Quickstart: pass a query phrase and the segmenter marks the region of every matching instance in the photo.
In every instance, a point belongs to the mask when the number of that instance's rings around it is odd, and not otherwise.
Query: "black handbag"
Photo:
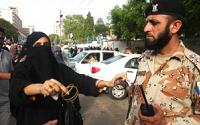
[[[70,95],[62,95],[62,96],[65,101],[64,107],[65,117],[64,115],[65,119],[65,125],[83,125],[83,122],[82,117],[80,113],[76,107],[75,106],[73,102],[74,100],[78,98],[78,90],[76,86],[75,88],[75,86],[71,84],[67,86],[68,89],[70,93],[68,94]]]
[[[80,113],[75,107],[73,103],[74,102],[67,102],[65,109],[65,125],[83,125],[83,122],[82,117]]]

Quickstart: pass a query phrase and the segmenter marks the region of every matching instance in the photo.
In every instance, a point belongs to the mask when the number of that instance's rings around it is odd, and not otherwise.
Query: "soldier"
[[[151,3],[148,7],[145,12],[146,20],[146,24],[144,28],[144,32],[146,33],[146,46],[147,50],[143,54],[143,55],[139,60],[138,72],[136,81],[129,90],[131,90],[132,98],[132,103],[131,107],[130,112],[126,121],[126,125],[185,125],[200,125],[200,110],[199,87],[200,87],[199,83],[200,79],[199,75],[200,67],[200,57],[196,54],[184,46],[183,42],[179,38],[181,31],[183,27],[185,15],[185,11],[183,6],[180,0],[155,0],[155,2]],[[142,95],[140,87],[138,87],[139,84],[142,85],[148,103],[152,105],[154,110],[154,116],[145,116],[140,109],[141,104],[145,101]]]

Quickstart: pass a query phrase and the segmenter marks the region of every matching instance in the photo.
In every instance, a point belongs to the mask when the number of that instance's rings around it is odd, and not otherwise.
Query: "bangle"
[[[99,88],[100,81],[101,82],[104,80],[97,80],[96,83],[96,87]]]

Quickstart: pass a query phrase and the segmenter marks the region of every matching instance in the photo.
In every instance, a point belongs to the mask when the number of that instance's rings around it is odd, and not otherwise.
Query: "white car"
[[[113,57],[106,60],[101,63],[96,64],[92,66],[91,71],[92,74],[90,76],[94,78],[103,80],[108,81],[112,80],[113,77],[118,74],[123,72],[127,72],[127,77],[128,77],[127,81],[121,81],[120,79],[114,82],[122,82],[117,85],[113,87],[107,88],[109,94],[112,98],[117,99],[124,99],[127,95],[127,87],[133,83],[136,77],[137,72],[137,68],[138,64],[137,59],[142,55],[138,54],[130,54],[126,55],[122,54],[124,55],[118,55]]]
[[[74,61],[75,71],[81,74],[89,75],[91,74],[90,70],[93,63],[99,62],[103,62],[102,61],[114,56],[116,52],[115,51],[99,50],[87,50],[80,52],[80,53],[71,59]],[[93,61],[90,60],[91,56],[93,60]]]

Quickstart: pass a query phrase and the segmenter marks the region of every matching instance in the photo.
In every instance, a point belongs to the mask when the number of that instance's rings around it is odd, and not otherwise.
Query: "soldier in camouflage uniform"
[[[150,4],[145,12],[147,20],[146,25],[144,29],[146,36],[147,41],[146,43],[147,51],[144,52],[139,60],[139,64],[137,78],[135,82],[131,87],[132,95],[132,103],[130,112],[125,124],[128,125],[200,125],[200,95],[199,91],[200,87],[200,56],[190,50],[186,48],[181,40],[179,40],[179,35],[183,25],[185,13],[182,5],[180,0],[156,0],[154,3]],[[138,85],[142,85],[148,102],[153,105],[155,113],[154,116],[143,116],[140,110],[140,106],[144,101],[141,91]]]

